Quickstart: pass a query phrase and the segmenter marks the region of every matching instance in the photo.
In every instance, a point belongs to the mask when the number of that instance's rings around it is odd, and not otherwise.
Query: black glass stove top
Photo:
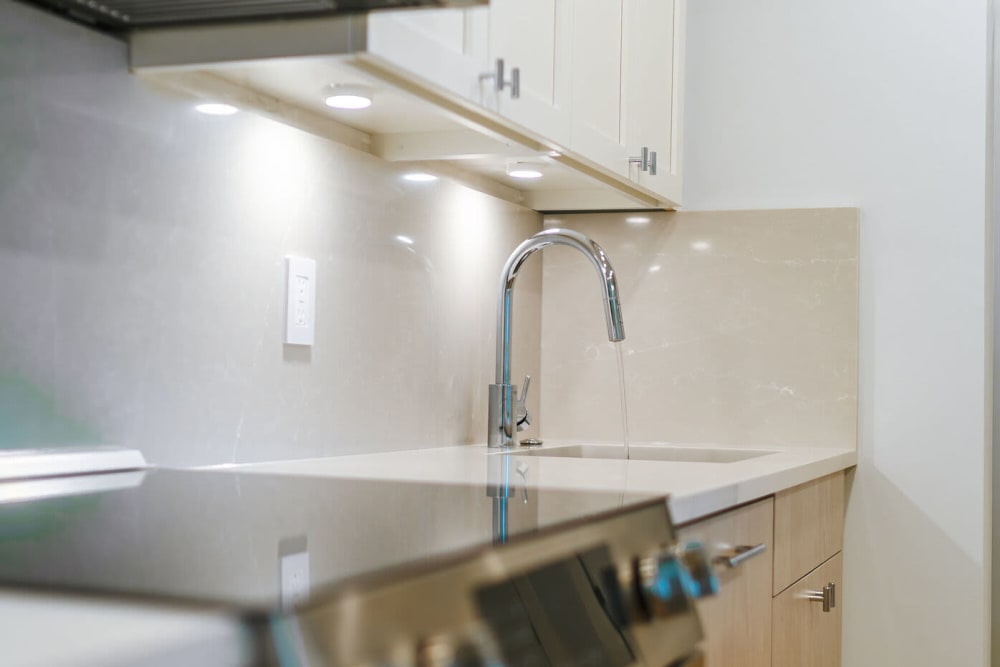
[[[651,499],[647,496],[606,493],[330,478],[310,478],[217,471],[150,471],[68,479],[79,486],[108,489],[38,499],[39,489],[67,479],[0,484],[0,586],[22,586],[155,597],[257,610],[300,601],[351,578],[495,544],[565,522],[601,514]]]

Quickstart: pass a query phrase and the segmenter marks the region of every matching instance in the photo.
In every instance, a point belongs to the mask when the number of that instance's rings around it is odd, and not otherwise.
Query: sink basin
[[[658,445],[631,445],[630,450],[630,460],[683,462],[706,463],[729,463],[751,459],[775,453],[774,451],[724,448],[682,447]],[[623,445],[599,444],[556,446],[521,450],[510,453],[516,456],[599,459],[625,459],[625,449]]]

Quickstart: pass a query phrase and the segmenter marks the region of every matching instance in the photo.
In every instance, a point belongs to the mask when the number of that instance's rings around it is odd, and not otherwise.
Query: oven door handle
[[[719,565],[723,565],[731,569],[737,567],[746,561],[751,559],[766,552],[767,548],[766,542],[754,546],[746,545],[736,546],[731,553],[719,555],[714,558],[713,562]]]

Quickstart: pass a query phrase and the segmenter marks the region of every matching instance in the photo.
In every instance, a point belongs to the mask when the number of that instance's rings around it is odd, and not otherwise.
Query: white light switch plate
[[[315,321],[316,261],[310,258],[286,256],[286,319],[285,344],[313,346],[315,337]]]

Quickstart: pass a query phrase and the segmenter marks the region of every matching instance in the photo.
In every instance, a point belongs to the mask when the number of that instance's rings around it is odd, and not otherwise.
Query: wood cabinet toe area
[[[680,542],[702,542],[715,562],[722,589],[717,596],[697,601],[706,638],[702,645],[705,667],[839,667],[841,663],[841,584],[845,473],[839,472],[781,492],[776,495],[679,528]],[[729,556],[762,544],[766,545],[766,550],[731,567],[726,564]]]

